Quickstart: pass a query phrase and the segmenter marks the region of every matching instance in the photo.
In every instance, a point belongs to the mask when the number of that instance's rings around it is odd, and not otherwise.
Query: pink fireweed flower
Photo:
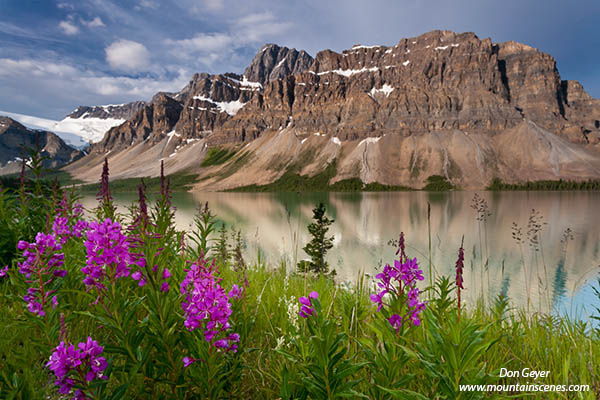
[[[455,281],[457,288],[464,289],[463,284],[463,279],[464,257],[464,250],[462,246],[462,244],[460,248],[459,247],[458,258],[456,262],[456,277]]]
[[[398,241],[398,248],[395,254],[400,255],[399,260],[400,258],[400,261],[406,260],[407,258],[405,251],[405,241],[404,234],[405,233],[401,232]]]
[[[230,299],[233,298],[240,299],[242,296],[243,292],[243,288],[240,288],[237,284],[233,284],[232,287],[233,288],[229,291],[228,296]]]
[[[401,316],[397,314],[393,314],[388,320],[391,326],[396,329],[396,330],[398,333],[402,323],[402,318]]]
[[[100,289],[106,288],[103,282],[105,275],[113,284],[116,279],[129,276],[131,267],[134,263],[140,267],[144,266],[145,261],[130,253],[128,239],[125,235],[121,233],[121,225],[117,222],[113,222],[107,218],[104,222],[100,223],[95,221],[90,224],[90,228],[87,233],[87,239],[84,244],[87,251],[87,264],[81,270],[86,276],[83,281],[87,286],[94,286]]]
[[[132,231],[146,232],[149,222],[149,218],[147,205],[146,200],[146,196],[144,192],[144,187],[143,183],[138,185],[138,205],[137,214],[132,224],[127,228]]]
[[[183,357],[182,361],[184,365],[184,367],[187,367],[197,361],[199,361],[190,357]]]
[[[311,299],[317,299],[319,295],[317,291],[312,291],[307,298],[303,296],[299,298],[299,302],[302,304],[299,314],[301,317],[306,318],[313,315],[315,311],[313,306],[312,303]]]
[[[52,226],[52,231],[57,238],[59,238],[61,244],[65,244],[70,237],[82,237],[84,231],[88,229],[89,223],[81,218],[83,215],[83,207],[81,204],[77,203],[71,206],[65,193],[57,208],[57,213]]]
[[[458,318],[460,321],[461,303],[461,291],[464,290],[463,283],[464,254],[463,243],[464,245],[464,235],[458,253],[458,258],[456,262],[456,275],[455,282],[457,290],[457,300]]]
[[[421,281],[424,280],[423,272],[419,269],[417,259],[413,258],[414,259],[407,259],[406,262],[402,263],[398,260],[395,260],[394,265],[397,270],[400,271],[400,278],[406,285],[410,285],[415,284],[417,280]]]
[[[0,277],[2,277],[7,276],[8,272],[8,266],[6,266],[2,269],[0,269]]]
[[[42,233],[41,232],[36,235],[36,239],[34,243],[28,243],[20,240],[17,246],[19,250],[23,251],[24,261],[18,263],[20,273],[26,276],[26,282],[34,286],[28,289],[24,299],[28,304],[29,311],[40,316],[45,316],[44,308],[50,297],[56,291],[48,289],[54,279],[66,276],[67,271],[62,268],[64,261],[64,254],[59,252],[63,249],[55,235]]]
[[[181,294],[185,296],[182,306],[185,318],[184,324],[187,329],[192,331],[198,328],[202,331],[205,340],[218,348],[230,351],[236,351],[239,335],[231,334],[224,339],[221,335],[226,335],[231,326],[229,322],[229,318],[232,312],[232,306],[224,288],[220,286],[220,280],[214,262],[210,265],[202,258],[185,270],[186,276],[182,282],[180,288]]]
[[[384,305],[383,300],[383,298],[388,291],[388,290],[385,289],[376,294],[371,294],[370,297],[372,302],[378,305],[377,311],[379,312],[383,306]]]
[[[160,290],[163,292],[168,292],[170,287],[169,286],[169,285],[166,281],[162,283],[161,286]]]
[[[105,358],[100,356],[104,348],[89,336],[86,341],[79,343],[76,348],[73,344],[62,342],[54,349],[49,361],[45,364],[56,376],[55,384],[59,387],[59,393],[64,394],[69,394],[75,384],[81,384],[85,385],[97,378],[106,380],[107,378],[102,374],[108,364]],[[79,389],[73,398],[86,398]]]
[[[419,290],[416,286],[416,282],[424,279],[422,270],[420,269],[416,258],[410,259],[406,258],[405,263],[400,260],[395,260],[393,267],[388,264],[384,268],[383,272],[376,275],[377,285],[380,289],[377,293],[370,296],[372,302],[377,305],[378,313],[384,307],[392,308],[396,304],[392,301],[389,305],[383,302],[384,296],[388,295],[393,299],[397,299],[401,298],[403,305],[407,310],[401,314],[394,313],[388,318],[388,322],[398,333],[403,321],[410,320],[415,326],[420,324],[420,313],[425,309],[425,303],[419,300]],[[402,246],[398,249],[403,253],[404,238],[402,233],[399,240]]]

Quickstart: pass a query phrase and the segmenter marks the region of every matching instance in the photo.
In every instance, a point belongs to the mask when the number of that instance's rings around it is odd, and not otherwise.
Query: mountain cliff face
[[[79,106],[65,118],[79,119],[78,118],[86,119],[90,118],[107,119],[121,119],[125,120],[129,119],[135,115],[135,113],[145,106],[147,102],[141,101],[136,101],[131,103],[112,105],[90,106]]]
[[[216,175],[236,161],[250,163],[249,167],[214,180],[205,179],[203,185],[214,189],[252,183],[265,183],[282,175],[289,166],[302,164],[301,173],[316,173],[335,158],[338,170],[332,181],[359,176],[363,181],[420,187],[429,175],[443,175],[462,187],[482,187],[495,176],[510,182],[528,179],[599,178],[600,122],[600,100],[591,98],[577,81],[562,81],[553,58],[529,46],[515,42],[495,43],[471,33],[433,31],[417,37],[403,39],[394,46],[356,46],[340,53],[329,50],[319,52],[314,59],[305,52],[270,44],[262,47],[242,76],[229,73],[221,75],[196,74],[181,92],[174,94],[159,94],[122,125],[111,129],[80,164],[88,171],[108,152],[118,154],[116,172],[131,175],[127,153],[156,158],[146,160],[156,164],[163,157],[170,172],[190,168],[196,173]],[[207,149],[215,146],[244,147],[232,160],[221,168],[199,168]],[[533,159],[516,167],[510,154],[521,154],[522,148],[509,148],[520,141],[523,146],[532,145]],[[540,140],[550,143],[551,155],[534,146]],[[263,166],[252,177],[245,173],[257,165]],[[71,170],[85,180],[86,174],[76,167]],[[470,153],[476,160],[464,159]],[[310,143],[322,141],[317,147]]]
[[[15,173],[20,171],[22,158],[28,159],[29,155],[23,148],[35,149],[39,146],[41,155],[49,158],[43,162],[44,167],[49,168],[56,168],[71,162],[83,156],[84,153],[69,146],[61,139],[53,133],[45,131],[34,131],[25,127],[18,122],[10,118],[0,116],[0,175]]]
[[[88,106],[79,106],[62,120],[55,123],[52,127],[53,130],[60,132],[70,132],[78,135],[90,143],[95,143],[99,142],[103,139],[106,132],[113,127],[120,125],[131,118],[147,104],[143,101],[130,102],[132,103],[114,105]]]

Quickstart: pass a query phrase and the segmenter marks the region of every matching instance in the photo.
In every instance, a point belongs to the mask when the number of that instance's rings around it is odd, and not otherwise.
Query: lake
[[[388,242],[405,232],[408,257],[417,257],[427,281],[430,275],[429,246],[431,242],[431,268],[434,275],[453,275],[457,254],[464,234],[465,262],[463,299],[472,302],[483,293],[487,299],[504,292],[515,305],[530,305],[531,309],[543,311],[560,311],[587,319],[587,313],[594,313],[592,305],[600,306],[592,287],[598,287],[600,239],[600,192],[459,192],[438,193],[416,192],[341,193],[176,193],[173,198],[178,228],[189,229],[198,206],[207,202],[215,215],[229,227],[242,230],[246,261],[256,262],[259,256],[268,265],[276,266],[284,262],[290,270],[298,260],[307,258],[302,248],[309,240],[307,225],[312,222],[312,210],[318,202],[325,202],[328,217],[335,219],[329,231],[334,237],[334,247],[326,256],[340,281],[354,281],[361,270],[374,276],[384,263],[393,263],[395,249]],[[135,193],[115,194],[115,200],[122,211],[138,197]],[[82,198],[85,208],[93,208],[96,204],[94,196]],[[521,229],[521,241],[514,237],[514,223]],[[479,202],[479,213],[473,206],[477,196],[483,200]],[[430,243],[428,231],[428,202],[430,206]]]

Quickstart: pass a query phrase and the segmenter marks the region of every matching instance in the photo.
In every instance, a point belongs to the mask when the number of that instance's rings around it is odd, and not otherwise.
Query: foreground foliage
[[[44,220],[35,235],[24,228],[12,234],[19,236],[5,256],[7,266],[0,269],[0,325],[4,328],[0,340],[0,398],[54,399],[65,398],[113,399],[264,398],[303,399],[363,398],[380,399],[411,398],[453,399],[523,397],[524,392],[460,392],[460,384],[515,384],[515,378],[500,378],[500,368],[551,371],[539,384],[588,384],[591,391],[576,393],[531,393],[531,398],[597,398],[600,392],[599,380],[600,333],[585,322],[511,309],[508,299],[500,297],[491,305],[470,307],[457,301],[456,285],[463,289],[470,284],[462,280],[463,250],[459,252],[456,281],[440,277],[432,287],[424,287],[419,260],[406,255],[403,234],[397,242],[397,252],[371,282],[361,274],[355,284],[337,284],[326,275],[299,274],[259,263],[247,267],[238,246],[232,253],[218,240],[216,220],[207,205],[198,211],[192,232],[176,231],[167,178],[162,177],[157,202],[148,206],[144,188],[140,185],[138,202],[132,205],[128,216],[117,215],[112,204],[106,165],[94,219],[85,218],[75,196],[57,190],[46,198],[51,207],[20,209],[33,203],[19,202],[18,194],[0,193],[1,221]],[[38,212],[37,218],[23,217]]]

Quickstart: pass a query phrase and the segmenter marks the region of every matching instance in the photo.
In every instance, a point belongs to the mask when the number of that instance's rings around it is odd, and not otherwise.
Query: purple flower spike
[[[384,270],[380,273],[376,275],[377,285],[381,290],[377,293],[370,295],[371,301],[378,306],[376,311],[380,312],[382,307],[395,308],[398,303],[393,301],[389,304],[383,303],[383,298],[387,294],[394,300],[402,299],[402,314],[394,313],[388,318],[388,322],[398,333],[403,321],[409,320],[416,326],[420,325],[420,314],[425,308],[426,303],[419,300],[419,296],[420,292],[416,285],[418,281],[424,280],[423,271],[419,268],[417,258],[409,259],[404,253],[404,235],[401,234],[399,240],[399,248],[396,254],[400,254],[399,260],[395,260],[393,266],[385,265]],[[391,308],[390,312],[397,311],[397,310]]]
[[[54,350],[46,366],[55,374],[56,378],[55,384],[59,387],[59,393],[64,394],[69,394],[75,384],[80,384],[85,385],[97,378],[106,380],[107,378],[102,373],[106,369],[108,364],[105,358],[100,356],[104,348],[89,336],[85,342],[79,343],[76,347],[72,344],[62,341]],[[75,394],[74,399],[84,399],[85,397],[82,391],[78,390]],[[80,374],[84,375],[85,381],[79,379]],[[75,381],[71,376],[77,377]]]
[[[195,362],[196,360],[190,357],[184,357],[182,360],[184,367],[187,367]]]
[[[228,296],[230,299],[235,298],[235,299],[239,299],[242,297],[243,289],[238,286],[239,285],[234,284],[233,283],[232,288],[228,294]]]
[[[309,295],[309,297],[307,297],[303,296],[299,298],[299,301],[302,305],[299,314],[302,318],[307,318],[310,316],[314,315],[315,310],[312,304],[312,299],[317,299],[319,295],[316,291],[312,291]]]
[[[87,221],[80,219],[83,214],[83,206],[78,203],[71,205],[65,194],[57,207],[57,215],[52,226],[52,231],[59,239],[60,243],[64,244],[72,237],[80,238],[89,225]]]
[[[396,329],[397,333],[398,332],[401,326],[402,322],[402,318],[401,316],[397,314],[393,314],[388,320],[391,326]]]
[[[56,291],[47,289],[55,278],[61,278],[68,274],[66,270],[60,269],[64,263],[64,254],[61,253],[62,247],[57,237],[53,234],[47,234],[39,232],[36,236],[34,243],[28,243],[22,240],[18,244],[18,248],[23,250],[24,261],[18,263],[20,273],[25,275],[27,283],[34,285],[28,289],[24,299],[28,304],[29,311],[37,315],[42,316],[46,315],[44,309],[50,300],[50,295]],[[7,266],[1,271],[5,272],[1,276],[5,275],[8,268]]]
[[[191,331],[201,328],[205,340],[216,347],[234,352],[237,347],[229,346],[229,339],[224,339],[233,335],[239,339],[239,334],[228,334],[230,327],[229,318],[232,312],[232,306],[224,288],[218,283],[222,280],[218,277],[214,263],[208,264],[206,260],[200,259],[186,270],[186,276],[180,287],[181,293],[185,296],[182,306],[185,317],[184,325]],[[230,291],[230,295],[235,293],[235,287]]]
[[[141,271],[138,270],[131,274],[131,278],[137,281],[139,281],[143,276],[141,272]]]
[[[136,256],[130,253],[129,248],[129,242],[127,238],[121,231],[121,226],[118,222],[114,222],[107,218],[103,223],[92,222],[86,238],[85,245],[87,252],[87,264],[81,270],[86,276],[84,283],[89,286],[94,286],[100,289],[104,289],[104,278],[107,277],[112,282],[120,278],[130,276],[130,265],[134,264],[138,261]]]
[[[309,307],[311,306],[311,302],[309,298],[303,296],[299,298],[299,302],[304,305]]]
[[[6,266],[2,269],[0,269],[0,277],[3,277],[7,275],[8,273],[8,266]]]

